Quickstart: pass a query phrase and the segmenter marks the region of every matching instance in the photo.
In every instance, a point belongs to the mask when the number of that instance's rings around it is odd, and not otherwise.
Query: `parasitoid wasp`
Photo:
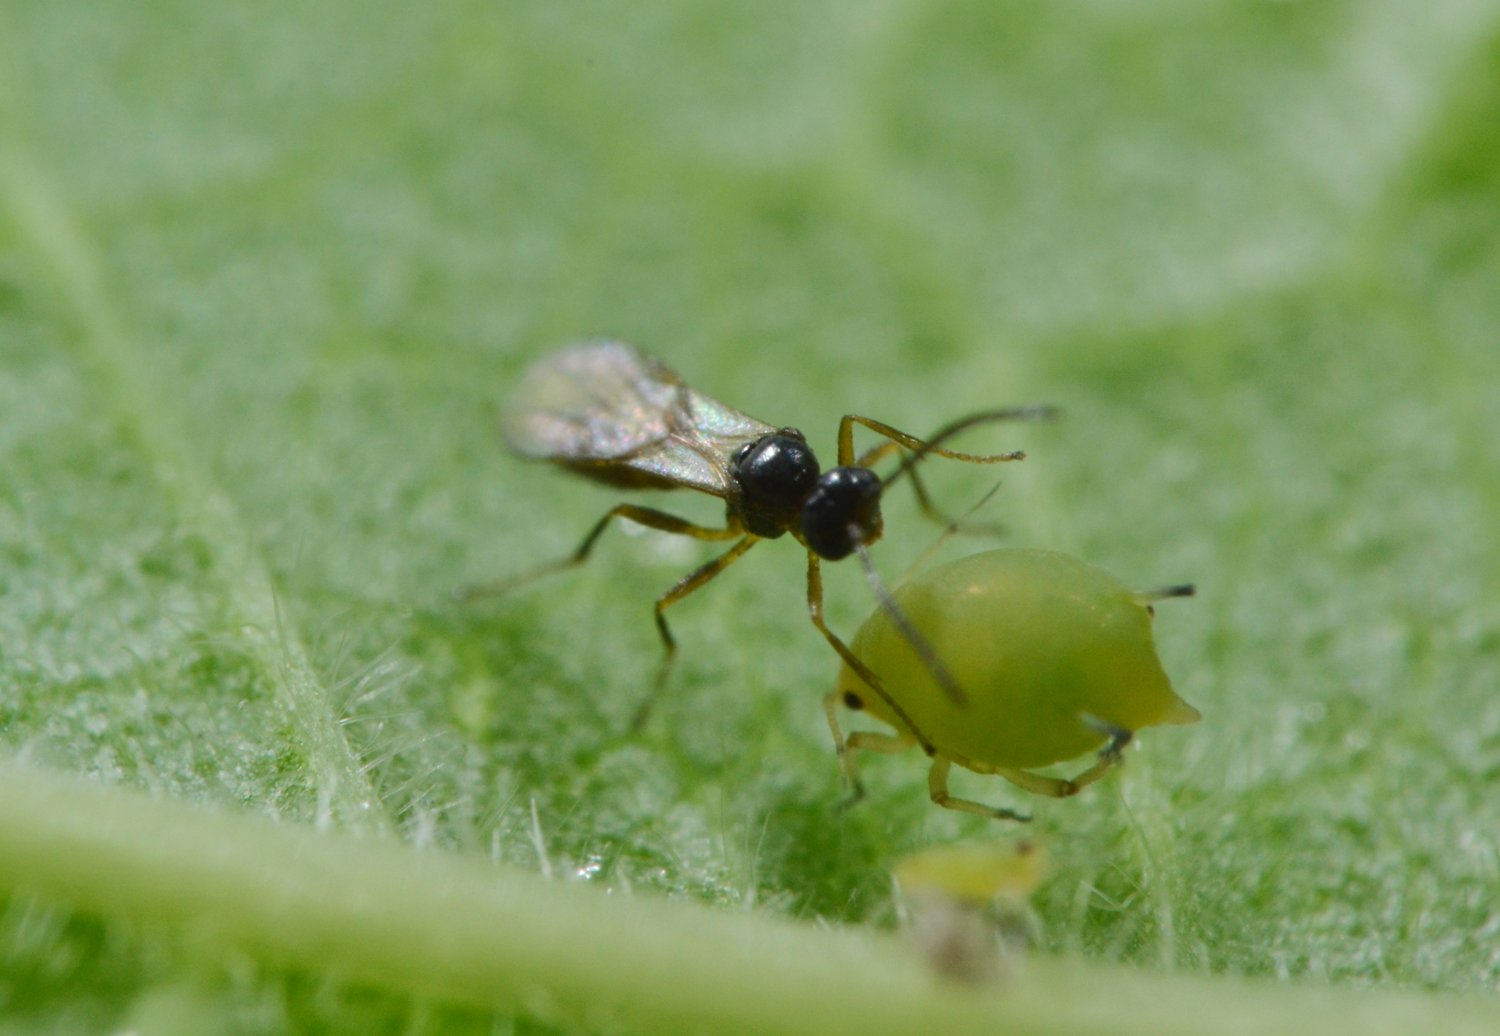
[[[737,541],[726,551],[686,575],[655,600],[654,617],[665,654],[655,684],[660,690],[678,646],[665,618],[666,609],[711,581],[761,541],[789,534],[808,550],[806,597],[812,623],[845,662],[903,719],[906,710],[884,693],[879,679],[825,623],[820,563],[859,554],[883,608],[894,610],[865,550],[882,536],[881,496],[898,478],[909,476],[923,513],[944,522],[918,478],[914,466],[929,453],[977,465],[1020,460],[1021,451],[981,455],[950,450],[941,444],[973,426],[996,421],[1045,419],[1054,415],[1048,406],[1021,406],[980,412],[954,420],[924,441],[872,418],[846,413],[838,424],[838,465],[824,472],[801,431],[767,424],[696,391],[663,362],[627,343],[603,339],[567,346],[537,361],[520,379],[501,424],[508,448],[522,457],[547,461],[596,481],[628,489],[693,489],[725,500],[724,527],[705,526],[650,507],[621,502],[601,517],[571,554],[487,586],[466,590],[465,597],[506,591],[540,576],[582,563],[612,520],[623,518],[653,529],[707,541]],[[949,695],[961,703],[965,695],[921,636],[897,611],[891,617]],[[853,441],[855,424],[881,435],[885,440],[856,457]],[[907,451],[896,470],[883,481],[871,467],[897,450]],[[655,693],[636,713],[635,726],[642,724]]]

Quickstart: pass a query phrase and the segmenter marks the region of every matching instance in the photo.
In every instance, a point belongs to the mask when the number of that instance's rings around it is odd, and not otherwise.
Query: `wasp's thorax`
[[[801,432],[793,428],[783,428],[740,447],[731,459],[730,470],[739,491],[738,500],[733,503],[746,530],[760,537],[775,538],[782,535],[797,522],[804,502],[818,483],[820,467],[816,457]]]

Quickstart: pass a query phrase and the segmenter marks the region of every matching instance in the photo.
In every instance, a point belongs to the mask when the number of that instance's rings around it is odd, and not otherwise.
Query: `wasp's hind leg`
[[[569,554],[489,583],[459,588],[455,595],[466,601],[509,593],[542,577],[574,567],[586,561],[594,546],[611,522],[617,519],[625,519],[652,529],[706,541],[723,541],[744,535],[744,530],[733,521],[724,528],[702,526],[666,512],[631,504],[621,504],[614,507],[598,520],[575,550]]]

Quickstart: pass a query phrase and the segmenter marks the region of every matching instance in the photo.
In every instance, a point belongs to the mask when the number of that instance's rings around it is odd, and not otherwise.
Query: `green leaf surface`
[[[1112,991],[1118,962],[1153,971],[1204,1032],[1238,1031],[1234,1003],[1195,993],[1204,975],[1261,979],[1264,998],[1399,989],[1438,1032],[1500,981],[1500,553],[1500,162],[1500,18],[1478,0],[1301,4],[1194,3],[350,4],[10,3],[0,7],[0,733],[13,812],[0,819],[0,856],[34,843],[47,807],[84,809],[94,791],[18,776],[41,768],[243,818],[524,870],[642,902],[706,903],[703,925],[742,912],[870,934],[893,925],[888,865],[917,847],[1016,834],[930,805],[919,755],[870,759],[868,801],[847,813],[820,705],[836,661],[805,617],[801,552],[770,542],[671,613],[681,658],[646,730],[628,732],[659,661],[649,601],[708,554],[658,535],[607,534],[589,565],[503,598],[464,604],[452,592],[566,552],[619,494],[504,455],[492,430],[499,401],[530,359],[583,336],[619,335],[660,355],[701,390],[767,420],[803,428],[827,462],[840,414],[859,412],[920,434],[963,412],[1022,401],[1059,405],[1062,421],[973,432],[965,448],[1028,450],[984,512],[1014,543],[1074,552],[1141,586],[1193,580],[1200,597],[1161,605],[1155,631],[1167,668],[1204,723],[1146,733],[1122,773],[1071,801],[1036,801],[992,778],[956,777],[959,793],[1034,811],[1054,865],[1038,896],[1040,986],[1076,967]],[[6,1031],[524,1031],[594,1023],[587,1005],[476,998],[274,952],[110,895],[150,828],[121,824],[89,847],[82,887],[19,878],[0,889],[0,1012]],[[898,496],[875,560],[891,579],[924,554],[937,530]],[[830,622],[848,633],[873,605],[857,569],[827,566]],[[928,464],[934,495],[960,511],[991,486],[995,469]],[[222,829],[208,825],[179,852],[211,866]],[[1311,1033],[1325,1014],[1274,1009],[1267,1025]],[[648,499],[712,523],[715,500]],[[945,556],[989,545],[959,537]],[[830,1010],[859,992],[831,986]]]

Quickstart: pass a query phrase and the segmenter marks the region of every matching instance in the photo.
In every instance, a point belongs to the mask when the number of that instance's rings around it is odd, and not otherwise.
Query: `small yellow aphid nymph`
[[[1047,873],[1047,853],[1035,840],[1026,839],[1014,842],[933,847],[905,856],[891,870],[900,893],[902,926],[908,940],[936,973],[959,982],[974,983],[1000,978],[1007,963],[1017,961],[1035,938],[1037,923],[1028,901]]]

